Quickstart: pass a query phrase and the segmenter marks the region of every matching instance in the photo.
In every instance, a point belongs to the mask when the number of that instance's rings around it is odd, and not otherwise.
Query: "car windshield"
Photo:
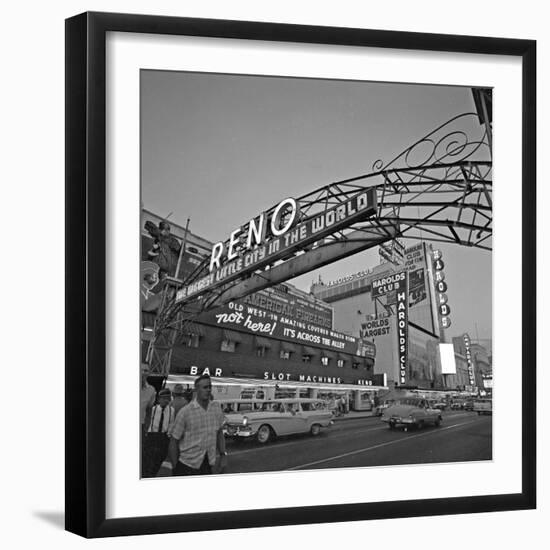
[[[407,398],[405,399],[400,399],[398,403],[401,405],[405,405],[419,407],[423,407],[424,405],[424,401],[417,399],[411,398]]]

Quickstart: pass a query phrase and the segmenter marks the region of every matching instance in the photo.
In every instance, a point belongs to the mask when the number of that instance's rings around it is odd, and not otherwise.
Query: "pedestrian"
[[[152,408],[155,402],[156,392],[155,388],[147,382],[147,378],[149,374],[149,368],[146,363],[142,363],[141,368],[141,381],[140,404],[140,421],[142,429],[142,439],[145,435],[146,429],[150,422]]]
[[[176,416],[173,408],[170,404],[171,398],[171,391],[166,388],[159,391],[158,398],[158,403],[152,408],[151,419],[144,441],[144,464],[142,464],[142,477],[155,477],[160,469],[161,465],[168,455],[169,439],[168,433],[171,429]]]
[[[219,403],[211,400],[212,392],[212,386],[210,376],[201,374],[195,381],[195,398],[186,406],[180,409],[172,429],[169,450],[169,458],[173,468],[173,475],[197,475],[223,472],[227,465],[227,455],[223,430],[224,416]]]
[[[186,393],[182,384],[176,384],[172,390],[173,400],[171,404],[173,408],[176,415],[182,407],[188,404],[190,400],[186,398]]]
[[[338,402],[339,404],[339,410],[342,415],[345,414],[345,399],[343,395],[342,395],[339,400]]]

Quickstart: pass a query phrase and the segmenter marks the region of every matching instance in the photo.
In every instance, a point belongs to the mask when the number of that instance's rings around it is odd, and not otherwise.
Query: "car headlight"
[[[244,415],[242,422],[243,426],[247,426],[248,424],[248,418],[245,416]]]

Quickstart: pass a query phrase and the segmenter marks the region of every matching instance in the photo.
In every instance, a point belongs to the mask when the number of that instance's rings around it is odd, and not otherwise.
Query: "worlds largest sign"
[[[277,261],[291,257],[293,253],[361,220],[368,218],[376,213],[377,200],[375,188],[360,192],[343,202],[314,215],[304,218],[295,199],[286,198],[268,213],[263,213],[232,233],[227,241],[216,243],[212,250],[208,274],[179,290],[176,296],[176,303],[217,287],[231,282]]]

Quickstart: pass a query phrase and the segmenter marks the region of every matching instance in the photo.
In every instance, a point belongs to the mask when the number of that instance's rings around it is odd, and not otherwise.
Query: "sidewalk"
[[[351,411],[341,416],[334,416],[333,419],[336,422],[355,419],[360,418],[365,418],[378,417],[371,411]]]

